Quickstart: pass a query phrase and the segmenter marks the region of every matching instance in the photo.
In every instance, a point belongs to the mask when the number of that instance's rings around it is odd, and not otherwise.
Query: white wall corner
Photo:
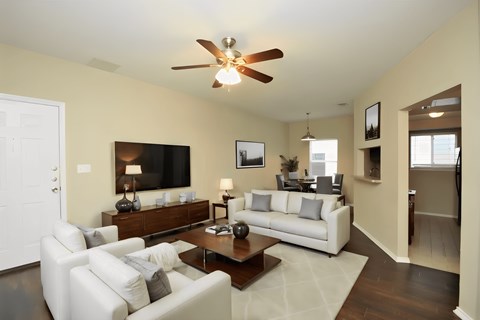
[[[465,320],[472,320],[474,319],[467,314],[459,307],[457,306],[455,310],[453,310],[453,313],[459,317],[460,319]]]
[[[410,259],[407,257],[399,257],[397,256],[386,247],[379,241],[369,233],[362,227],[358,225],[354,220],[353,225],[357,228],[363,233],[372,241],[382,250],[394,260],[395,262],[400,263],[410,263]]]

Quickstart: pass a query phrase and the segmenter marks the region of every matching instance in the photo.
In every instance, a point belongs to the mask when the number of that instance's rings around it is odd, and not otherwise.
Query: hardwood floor
[[[415,233],[412,239],[412,243],[409,247],[409,256],[411,263],[449,272],[460,273],[460,226],[457,224],[456,219],[443,217],[434,216],[419,214],[415,214]]]
[[[458,305],[459,283],[459,275],[414,265],[396,263],[361,232],[352,225],[351,232],[351,239],[345,248],[346,251],[368,256],[369,259],[336,319],[459,319],[451,312]],[[52,319],[47,307],[43,299],[40,278],[40,269],[38,264],[8,272],[0,273],[0,319]],[[175,238],[173,233],[159,237],[147,238],[147,244],[150,246],[160,242],[171,241]],[[220,220],[216,223],[226,223],[226,220]]]

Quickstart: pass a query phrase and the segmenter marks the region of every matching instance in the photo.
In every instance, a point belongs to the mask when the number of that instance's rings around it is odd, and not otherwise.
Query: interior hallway
[[[460,258],[460,225],[459,227],[455,218],[433,216],[420,214],[415,214],[415,231],[412,239],[412,243],[409,247],[409,257],[412,264],[424,266],[440,270],[459,274],[460,270],[459,262]]]

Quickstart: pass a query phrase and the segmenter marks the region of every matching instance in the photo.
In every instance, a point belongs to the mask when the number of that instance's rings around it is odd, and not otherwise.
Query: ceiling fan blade
[[[212,86],[212,88],[220,88],[224,85],[221,83],[217,80],[215,80]]]
[[[269,60],[278,59],[283,57],[283,52],[277,48],[273,49],[248,55],[243,56],[237,59],[236,58],[236,62],[238,59],[239,61],[243,60],[245,64],[257,63],[258,62]]]
[[[272,81],[273,79],[273,77],[267,75],[247,67],[244,66],[240,66],[236,68],[238,72],[239,72],[256,80],[260,81],[264,83],[268,83]]]
[[[198,39],[196,41],[217,58],[221,59],[225,61],[228,60],[228,59],[224,53],[212,42],[208,40]]]
[[[213,67],[217,67],[220,65],[212,64],[201,64],[199,65],[195,65],[179,66],[175,66],[171,68],[174,70],[180,70],[189,69],[202,68]]]

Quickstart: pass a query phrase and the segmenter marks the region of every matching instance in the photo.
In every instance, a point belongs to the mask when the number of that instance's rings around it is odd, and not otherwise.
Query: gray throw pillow
[[[138,271],[142,274],[145,280],[150,298],[151,303],[158,300],[171,293],[172,291],[169,280],[165,272],[161,266],[134,256],[125,256],[121,258],[123,262],[132,267]]]
[[[98,231],[93,228],[86,227],[78,225],[76,225],[78,229],[82,231],[86,243],[87,249],[95,247],[106,244],[106,241],[104,237],[101,232]]]
[[[301,208],[299,214],[297,215],[301,218],[303,218],[315,220],[320,220],[321,215],[321,211],[323,203],[323,199],[316,200],[312,199],[302,198]]]
[[[255,211],[268,212],[270,211],[271,195],[263,195],[252,193],[252,205],[251,210]]]

